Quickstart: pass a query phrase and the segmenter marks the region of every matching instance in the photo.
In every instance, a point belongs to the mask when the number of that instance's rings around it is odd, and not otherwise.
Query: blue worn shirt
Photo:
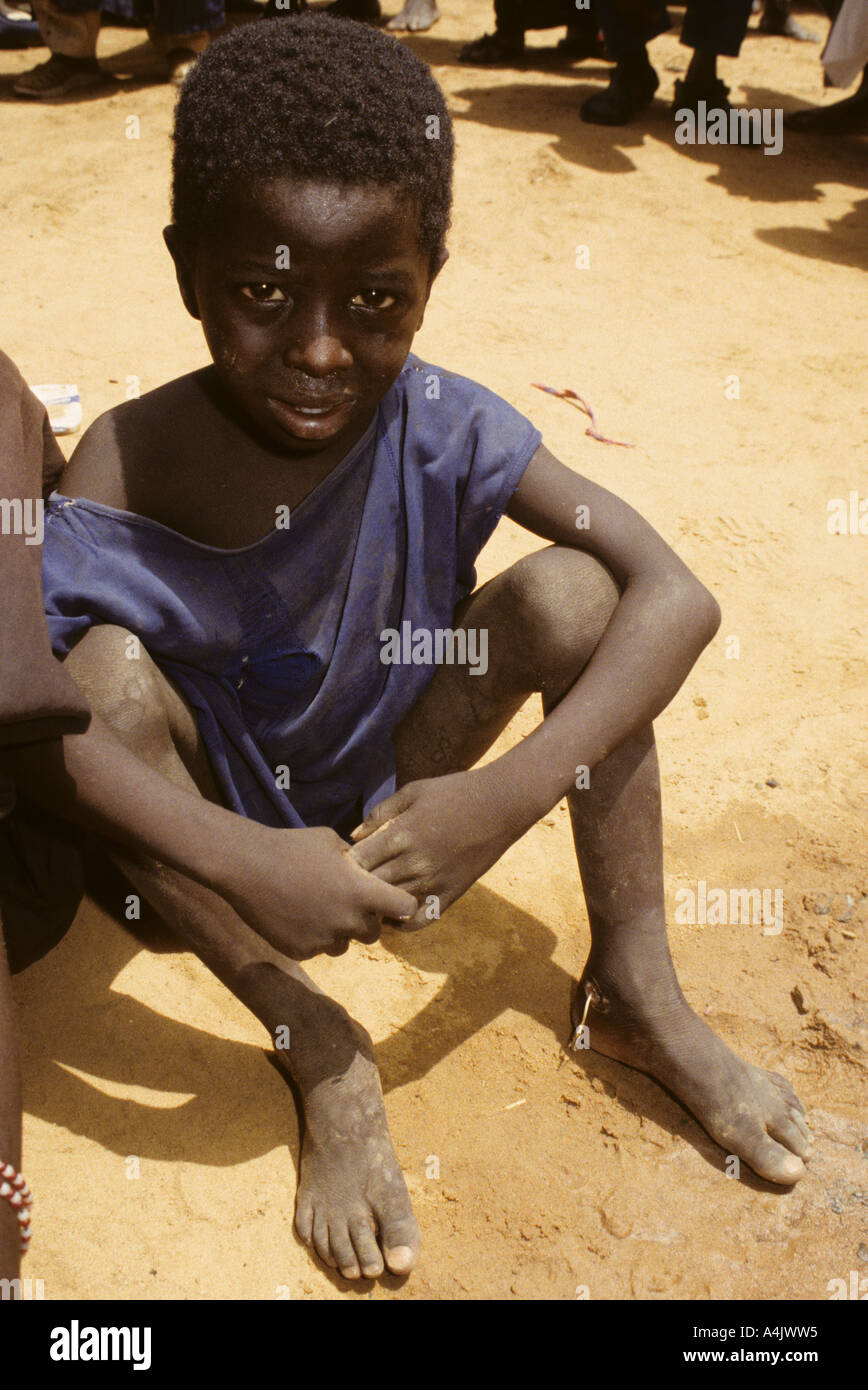
[[[47,509],[43,564],[46,615],[54,653],[62,659],[93,624],[110,623],[131,630],[194,709],[213,772],[229,808],[274,827],[328,824],[345,834],[372,806],[395,790],[392,733],[432,678],[434,666],[383,663],[383,631],[451,628],[455,605],[475,588],[475,560],[500,519],[541,439],[534,426],[500,398],[472,381],[409,357],[396,384],[385,394],[366,433],[318,487],[292,510],[289,529],[276,529],[254,544],[229,550],[201,544],[145,517],[90,501],[53,494]]]

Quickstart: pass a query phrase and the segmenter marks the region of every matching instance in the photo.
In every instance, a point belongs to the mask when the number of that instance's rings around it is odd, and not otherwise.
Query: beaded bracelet
[[[20,1249],[22,1254],[28,1250],[31,1238],[30,1214],[32,1202],[32,1195],[28,1184],[23,1175],[10,1164],[0,1161],[0,1198],[6,1199],[15,1210],[19,1229]]]

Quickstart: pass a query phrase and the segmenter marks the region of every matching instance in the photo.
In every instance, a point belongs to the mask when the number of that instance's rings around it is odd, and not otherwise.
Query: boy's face
[[[219,228],[205,234],[191,257],[184,251],[174,227],[166,229],[166,240],[176,264],[182,296],[189,311],[201,321],[219,379],[235,405],[283,452],[344,454],[364,432],[380,399],[397,378],[422,319],[432,279],[430,259],[419,247],[417,215],[395,187],[344,186],[281,176],[250,188],[236,187],[225,200]]]

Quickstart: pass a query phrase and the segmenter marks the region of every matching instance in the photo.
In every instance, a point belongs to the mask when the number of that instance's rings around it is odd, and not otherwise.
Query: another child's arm
[[[20,1169],[21,1153],[21,1101],[17,1033],[13,1002],[6,960],[2,926],[0,921],[0,1163],[8,1163]],[[15,1210],[8,1201],[0,1198],[0,1278],[13,1279],[19,1275],[19,1232]]]

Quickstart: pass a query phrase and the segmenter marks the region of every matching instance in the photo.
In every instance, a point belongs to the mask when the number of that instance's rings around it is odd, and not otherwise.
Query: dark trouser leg
[[[737,57],[748,26],[753,0],[689,0],[681,37],[682,44],[701,52],[718,56]]]
[[[619,62],[645,48],[648,42],[671,27],[671,22],[666,6],[652,0],[596,0],[598,20],[604,35],[607,50],[615,61]]]
[[[626,124],[652,101],[658,85],[657,75],[648,58],[646,46],[650,40],[670,27],[668,11],[654,0],[599,0],[599,16],[608,53],[617,63],[606,90],[593,93],[583,104],[581,110],[582,119],[593,124],[614,125]]]

